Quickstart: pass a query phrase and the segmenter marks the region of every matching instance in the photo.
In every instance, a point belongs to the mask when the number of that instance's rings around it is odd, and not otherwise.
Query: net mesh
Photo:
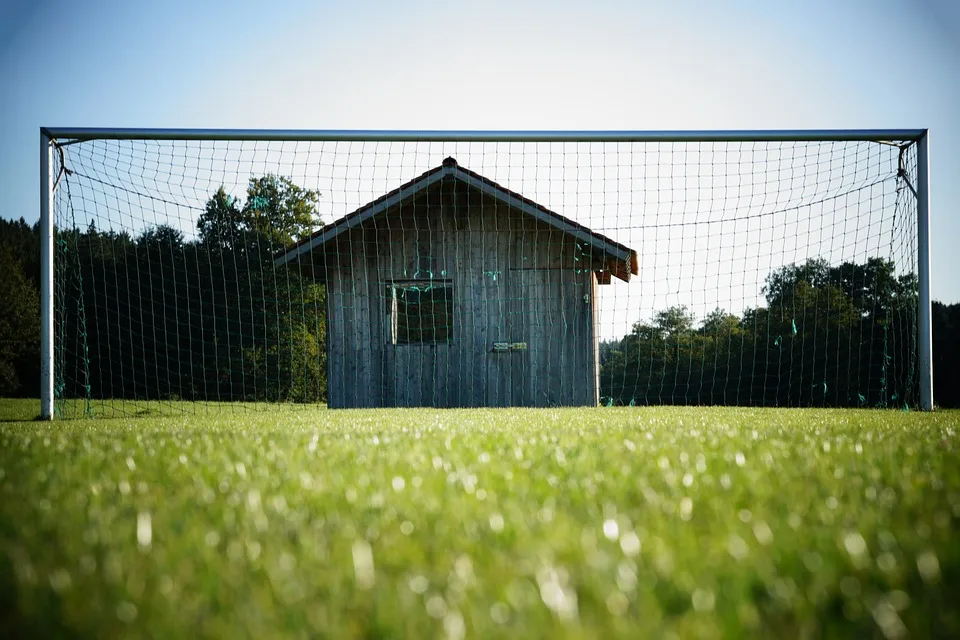
[[[142,412],[265,409],[275,402],[328,403],[330,407],[702,404],[909,407],[918,402],[916,146],[908,141],[730,142],[429,142],[66,140],[55,160],[55,394],[57,415],[124,415]]]

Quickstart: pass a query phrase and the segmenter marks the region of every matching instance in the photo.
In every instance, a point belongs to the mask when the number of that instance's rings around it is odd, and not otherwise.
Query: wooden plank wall
[[[326,275],[328,303],[328,403],[329,407],[428,406],[447,407],[593,405],[597,400],[594,269],[601,268],[603,262],[569,236],[458,183],[438,185],[398,210],[389,211],[327,244],[316,260],[315,271]],[[452,281],[454,294],[453,338],[448,344],[388,345],[387,296],[391,280]],[[493,353],[493,342],[527,342],[527,350]]]

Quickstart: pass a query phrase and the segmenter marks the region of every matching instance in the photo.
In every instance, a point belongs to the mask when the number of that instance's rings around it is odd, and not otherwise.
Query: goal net
[[[57,416],[266,408],[278,403],[326,403],[331,407],[645,405],[658,404],[779,406],[914,407],[920,405],[921,335],[918,288],[918,135],[905,132],[841,139],[778,136],[610,135],[431,134],[309,133],[241,133],[89,134],[52,131],[54,397]]]

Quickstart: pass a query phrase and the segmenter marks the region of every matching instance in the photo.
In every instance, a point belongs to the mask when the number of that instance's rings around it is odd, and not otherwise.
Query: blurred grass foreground
[[[329,411],[281,406],[269,411],[62,421],[49,424],[31,422],[37,401],[0,401],[0,637],[180,638],[227,637],[595,638],[600,637],[960,637],[960,440],[960,413],[806,409],[638,408]]]

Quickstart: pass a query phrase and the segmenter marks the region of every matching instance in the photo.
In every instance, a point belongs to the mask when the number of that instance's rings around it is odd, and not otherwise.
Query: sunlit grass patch
[[[657,637],[671,632],[683,637],[833,635],[927,636],[960,634],[953,598],[960,590],[960,471],[957,434],[960,414],[829,410],[674,408],[329,411],[277,410],[154,417],[0,424],[0,588],[13,634],[50,635],[60,630],[92,637],[117,635],[257,637],[287,635],[442,637]]]

